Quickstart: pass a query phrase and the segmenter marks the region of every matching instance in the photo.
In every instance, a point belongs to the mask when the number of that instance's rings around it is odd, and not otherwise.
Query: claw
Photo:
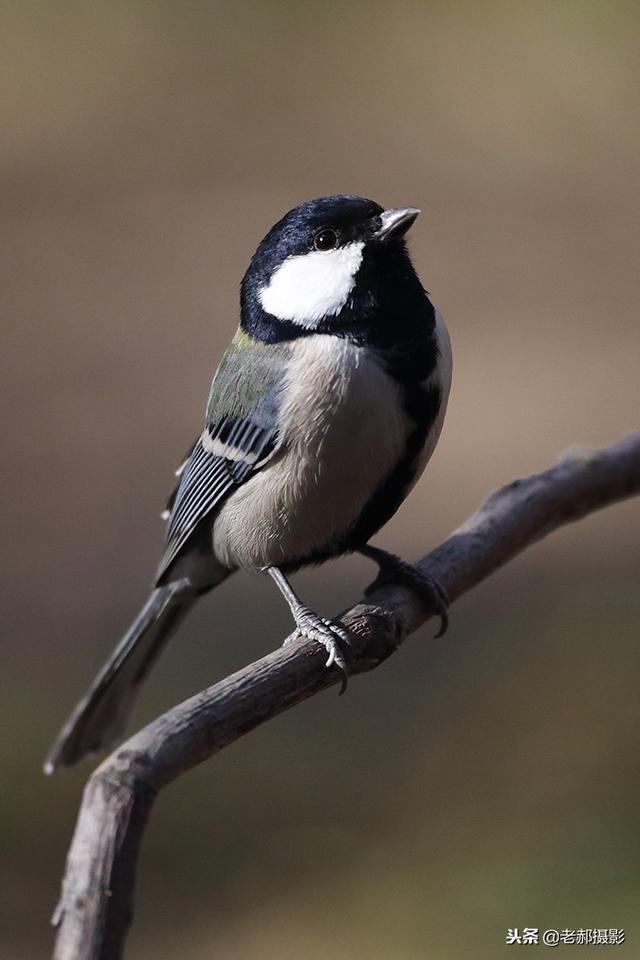
[[[425,573],[417,567],[388,552],[376,547],[368,546],[360,552],[377,562],[379,566],[379,573],[376,579],[364,593],[368,593],[389,582],[397,582],[409,588],[421,598],[427,606],[433,609],[440,619],[440,626],[434,637],[439,638],[445,634],[448,628],[449,622],[448,610],[450,603],[447,593],[437,579]]]
[[[340,624],[333,620],[321,618],[308,609],[303,607],[296,614],[296,620],[297,630],[299,634],[322,645],[328,653],[326,668],[334,666],[340,670],[342,675],[341,695],[345,692],[348,682],[348,672],[347,663],[340,649],[341,643],[347,646],[351,646],[351,638],[347,630]]]
[[[450,602],[447,594],[443,587],[437,580],[426,575],[423,575],[432,592],[435,607],[440,619],[440,627],[434,636],[438,638],[445,634],[449,625],[449,617],[448,610]]]
[[[342,681],[341,694],[346,691],[348,674],[347,663],[340,649],[341,644],[351,646],[351,638],[347,629],[337,621],[321,618],[302,603],[281,571],[278,567],[273,566],[264,568],[274,581],[282,594],[286,599],[296,624],[298,634],[322,645],[328,653],[326,667],[336,666],[342,672]]]
[[[336,634],[347,647],[351,647],[353,639],[349,631],[341,625],[339,621],[323,618],[322,617],[322,622],[329,628],[332,633]]]

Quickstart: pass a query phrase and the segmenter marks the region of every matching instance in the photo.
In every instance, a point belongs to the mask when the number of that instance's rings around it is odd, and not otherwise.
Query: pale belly
[[[281,421],[284,425],[283,447],[273,460],[226,500],[213,522],[213,546],[216,557],[228,566],[259,569],[272,565],[294,565],[314,555],[332,553],[355,524],[367,502],[402,458],[411,424],[402,407],[399,388],[366,350],[319,334],[296,344],[296,370],[282,404]]]

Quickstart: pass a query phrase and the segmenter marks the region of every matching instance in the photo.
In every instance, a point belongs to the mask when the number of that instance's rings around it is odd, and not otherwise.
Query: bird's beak
[[[380,216],[381,226],[374,234],[374,238],[385,241],[391,239],[396,239],[404,236],[410,228],[420,213],[420,209],[409,207],[404,208],[394,208],[384,211]]]

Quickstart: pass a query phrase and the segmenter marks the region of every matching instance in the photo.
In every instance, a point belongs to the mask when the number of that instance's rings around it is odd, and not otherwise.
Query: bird
[[[148,600],[62,728],[45,761],[46,773],[110,746],[123,731],[139,685],[167,641],[197,600],[237,570],[269,574],[289,606],[299,635],[321,644],[327,651],[327,668],[339,671],[344,691],[348,670],[349,630],[338,620],[320,616],[303,603],[287,579],[295,570],[358,551],[378,564],[378,579],[402,582],[428,601],[442,617],[441,633],[447,624],[447,596],[440,584],[414,566],[368,542],[394,514],[425,469],[440,436],[450,391],[452,368],[450,340],[440,311],[433,305],[410,260],[405,237],[421,211],[414,207],[384,208],[372,200],[353,195],[332,195],[304,201],[285,214],[260,241],[240,284],[240,324],[215,373],[207,402],[203,429],[176,473],[176,482],[165,511],[165,549]]]

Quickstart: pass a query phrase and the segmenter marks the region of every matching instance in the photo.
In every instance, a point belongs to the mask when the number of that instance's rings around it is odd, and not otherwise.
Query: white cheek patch
[[[268,285],[258,290],[258,297],[264,310],[281,320],[288,320],[306,328],[312,328],[326,316],[335,316],[344,307],[355,285],[357,272],[362,262],[364,243],[355,242],[338,249],[326,251],[315,251],[287,258],[274,273]]]

